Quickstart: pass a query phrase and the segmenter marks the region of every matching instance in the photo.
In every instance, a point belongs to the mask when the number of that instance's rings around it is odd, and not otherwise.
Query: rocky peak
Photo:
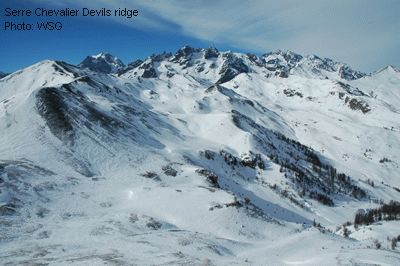
[[[341,78],[347,80],[352,80],[360,78],[366,75],[365,74],[354,70],[347,65],[333,60],[328,58],[322,58],[315,55],[309,55],[305,57],[299,63],[299,67],[304,70],[308,70],[315,74],[320,75],[324,71],[335,73]]]
[[[294,67],[304,58],[300,55],[288,50],[286,51],[278,50],[276,51],[264,54],[262,57],[265,62],[266,68],[271,71],[280,70],[288,71]]]
[[[199,52],[202,50],[198,48],[194,48],[186,45],[186,46],[183,47],[179,49],[178,50],[175,54],[171,60],[173,62],[177,62],[181,64],[182,65],[186,63],[190,60],[193,53]]]
[[[198,73],[206,73],[212,69],[217,69],[219,75],[218,84],[224,83],[232,79],[241,73],[255,72],[268,70],[267,76],[275,76],[283,78],[287,78],[293,74],[324,78],[331,75],[347,80],[353,80],[363,77],[365,74],[354,70],[345,64],[334,61],[334,60],[313,55],[304,56],[288,50],[277,50],[260,56],[250,53],[245,54],[228,51],[224,53],[213,47],[207,48],[194,48],[189,46],[185,46],[177,50],[175,54],[165,52],[149,56],[145,61],[139,60],[132,62],[125,68],[117,73],[121,75],[133,69],[137,69],[136,74],[144,78],[154,78],[163,72],[169,77],[180,71],[174,68],[183,69],[192,68]],[[220,59],[215,62],[207,62],[208,59]],[[163,65],[165,63],[166,65],[159,69],[159,65]],[[332,72],[328,76],[328,72]]]
[[[265,65],[265,64],[264,60],[263,60],[256,55],[251,53],[247,53],[246,56],[249,61],[253,63],[259,67],[264,67]]]
[[[342,65],[339,69],[338,73],[340,77],[346,80],[353,80],[361,78],[365,76],[365,74],[361,72],[353,70],[353,69],[346,65]]]
[[[391,65],[389,65],[377,71],[376,73],[385,73],[383,72],[390,73],[400,73],[400,70],[395,67]]]
[[[171,56],[172,58],[172,53],[168,53],[164,51],[163,53],[159,54],[154,54],[150,56],[151,61],[154,62],[160,62],[164,60],[169,59]]]
[[[128,67],[135,68],[142,64],[143,62],[143,60],[139,59],[136,60],[128,64]]]
[[[243,59],[237,56],[233,53],[231,52],[227,52],[222,55],[224,59],[224,62],[219,72],[220,76],[220,79],[216,82],[219,84],[226,82],[232,79],[241,73],[249,73],[250,69],[249,68],[245,63]]]
[[[310,66],[313,71],[314,72],[319,73],[321,69],[322,70],[332,72],[336,71],[338,63],[328,58],[321,58],[315,55],[308,55],[310,56],[306,56],[302,63],[302,64]]]
[[[125,68],[125,66],[123,62],[119,59],[108,53],[102,53],[92,56],[87,56],[79,65],[79,67],[84,68],[90,69],[90,70],[108,74],[111,73],[117,73]]]
[[[397,68],[391,65],[388,65],[387,68],[390,72],[391,71],[399,73],[400,71],[400,69]]]
[[[295,64],[299,62],[303,57],[301,55],[288,50],[286,51],[280,51],[280,53],[282,56],[286,61],[287,62],[294,65]]]
[[[118,74],[121,75],[128,72],[129,71],[138,67],[145,61],[138,59],[134,61],[130,63],[129,63],[127,67],[119,71]]]
[[[211,47],[204,50],[204,59],[206,59],[217,58],[220,54],[220,53],[215,47]]]

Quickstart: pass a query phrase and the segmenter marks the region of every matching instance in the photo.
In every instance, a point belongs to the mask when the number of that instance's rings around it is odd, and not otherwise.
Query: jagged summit
[[[194,53],[199,52],[202,50],[199,48],[195,48],[185,45],[187,46],[181,47],[183,48],[178,49],[173,58],[172,61],[179,61],[179,59],[183,58],[187,58],[193,54]]]
[[[219,50],[217,48],[213,47],[209,47],[209,48],[204,49],[204,58],[206,59],[217,58],[220,54]]]
[[[270,60],[276,59],[280,59],[289,63],[292,65],[294,65],[300,61],[303,57],[303,56],[292,51],[288,50],[282,50],[278,49],[278,50],[266,53],[261,56],[263,58],[267,61]]]
[[[354,80],[362,77],[366,74],[354,70],[347,65],[328,58],[324,58],[314,55],[310,55],[304,56],[289,50],[278,50],[266,53],[260,56],[249,53],[238,53],[230,51],[226,51],[222,52],[214,47],[206,48],[196,48],[186,45],[179,49],[174,54],[165,52],[150,56],[144,61],[138,60],[131,63],[125,68],[118,73],[122,75],[134,76],[146,78],[156,78],[164,74],[171,77],[176,73],[180,73],[183,68],[186,72],[193,72],[200,75],[214,83],[223,83],[231,80],[240,74],[245,73],[260,73],[264,72],[271,77],[287,78],[291,75],[296,75],[324,79],[328,76],[332,78],[348,80]]]
[[[79,65],[79,67],[83,68],[87,68],[93,71],[95,71],[108,74],[111,73],[117,73],[122,70],[125,69],[125,64],[119,59],[108,53],[103,52],[93,56],[87,56]]]
[[[271,77],[276,76],[282,78],[286,78],[292,75],[296,75],[324,79],[328,77],[333,78],[347,80],[356,80],[366,75],[362,72],[354,70],[346,64],[338,62],[328,58],[320,57],[316,55],[308,55],[304,56],[289,50],[278,50],[266,53],[260,56],[249,53],[240,53],[229,51],[219,51],[216,47],[202,48],[196,48],[186,45],[177,50],[175,53],[165,52],[158,54],[154,54],[143,60],[138,59],[125,66],[122,61],[108,53],[101,53],[97,55],[86,57],[79,67],[84,68],[103,73],[110,73],[132,77],[152,78],[156,78],[163,74],[171,77],[176,73],[180,73],[182,69],[186,69],[186,72],[191,72],[208,74],[202,78],[210,79],[211,82],[220,84],[231,80],[240,74],[253,72],[257,73],[264,72]]]
[[[377,71],[371,74],[387,73],[390,73],[395,74],[400,73],[400,69],[399,69],[392,65],[388,65],[384,67]]]
[[[388,65],[388,67],[387,68],[394,71],[395,72],[400,72],[400,69],[392,65]]]

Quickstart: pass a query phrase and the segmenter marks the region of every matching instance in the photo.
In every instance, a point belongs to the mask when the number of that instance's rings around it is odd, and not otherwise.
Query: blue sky
[[[0,52],[0,71],[11,72],[44,59],[57,59],[77,64],[87,55],[96,54],[102,51],[107,51],[122,59],[126,63],[138,58],[143,58],[151,54],[166,51],[174,51],[186,44],[196,47],[216,46],[220,50],[230,50],[255,53],[260,54],[277,49],[290,50],[303,54],[316,54],[347,63],[357,69],[367,72],[373,71],[389,64],[400,66],[400,1],[394,0],[338,0],[334,1],[322,0],[305,0],[301,1],[289,0],[274,1],[260,0],[221,0],[217,1],[205,0],[116,0],[112,1],[96,0],[31,0],[5,1],[1,0],[0,5],[1,9]],[[75,7],[94,8],[134,8],[139,10],[140,16],[134,19],[118,18],[75,18],[61,19],[63,30],[59,32],[5,32],[3,22],[11,18],[4,18],[4,8],[34,8],[38,7],[55,8]],[[14,19],[15,22],[23,20],[28,22],[38,20],[34,18]]]

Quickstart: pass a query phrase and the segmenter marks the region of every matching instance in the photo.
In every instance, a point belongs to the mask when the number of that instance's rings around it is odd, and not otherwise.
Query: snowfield
[[[315,56],[303,56],[287,51],[278,51],[259,56],[229,52],[221,52],[214,48],[200,49],[185,46],[173,54],[165,53],[132,62],[126,66],[117,58],[105,53],[86,58],[78,67],[64,62],[47,60],[0,78],[0,264],[9,265],[400,265],[400,248],[392,245],[392,239],[400,236],[399,218],[357,226],[353,223],[357,211],[378,208],[381,204],[400,200],[400,71],[391,66],[370,74],[363,74],[342,63]]]

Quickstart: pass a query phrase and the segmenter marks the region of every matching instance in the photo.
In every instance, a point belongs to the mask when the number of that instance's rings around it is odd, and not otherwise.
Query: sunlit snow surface
[[[249,71],[217,86],[225,60],[222,55],[205,59],[203,49],[190,54],[189,62],[173,61],[170,56],[159,60],[148,59],[144,62],[153,65],[157,77],[142,78],[143,68],[138,67],[119,75],[108,75],[80,69],[62,62],[44,61],[5,77],[0,82],[0,264],[11,265],[153,265],[380,265],[400,265],[399,249],[391,250],[387,239],[400,235],[399,222],[384,222],[368,226],[350,227],[350,238],[343,237],[342,224],[353,219],[357,210],[379,206],[378,201],[400,200],[399,158],[400,144],[400,73],[391,67],[351,81],[339,77],[336,64],[330,71],[321,70],[317,74],[313,69],[316,61],[306,58],[284,78],[257,64],[243,54],[235,54],[249,67]],[[349,175],[356,185],[367,192],[368,198],[356,199],[344,194],[331,195],[334,201],[333,207],[323,205],[309,197],[302,197],[256,140],[271,137],[274,145],[281,145],[271,132],[277,132],[314,149],[322,161]],[[261,154],[265,168],[231,167],[218,156],[221,149],[240,159],[252,152]],[[255,131],[247,122],[240,127],[233,121],[234,110],[266,130]],[[368,103],[369,112],[350,108],[345,96]],[[215,187],[197,169],[206,169],[218,175],[219,187]],[[216,154],[214,159],[207,159],[200,154],[207,150]],[[379,251],[373,243],[376,238],[383,244]],[[282,191],[297,200],[299,205],[283,195]],[[323,229],[313,227],[313,220],[322,225]],[[276,59],[279,55],[267,55],[268,60]],[[287,152],[282,146],[278,153]],[[374,181],[373,188],[366,180]]]

